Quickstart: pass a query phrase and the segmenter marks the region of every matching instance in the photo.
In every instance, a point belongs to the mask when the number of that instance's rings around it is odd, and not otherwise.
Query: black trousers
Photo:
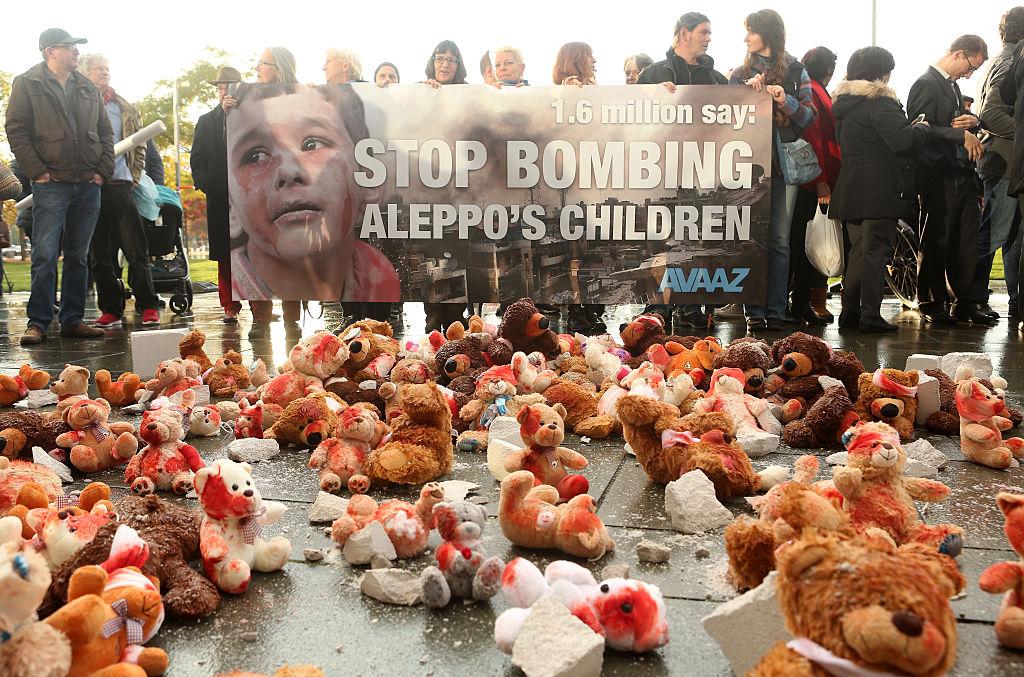
[[[941,304],[949,301],[980,303],[985,300],[973,298],[972,285],[977,264],[978,235],[981,215],[981,186],[976,174],[966,170],[939,172],[932,170],[919,170],[916,177],[920,206],[919,234],[921,246],[918,258],[918,300],[923,304]]]
[[[851,245],[849,250],[843,282],[842,311],[844,315],[869,319],[880,318],[880,308],[885,287],[884,271],[895,250],[897,221],[889,218],[846,223],[846,229]]]
[[[128,267],[128,280],[136,300],[136,307],[142,309],[157,309],[158,301],[154,288],[149,263],[148,243],[142,221],[139,216],[132,196],[133,186],[131,182],[112,182],[102,186],[100,211],[90,248],[90,267],[97,293],[97,303],[101,312],[124,315],[125,299],[118,281],[120,272],[114,264],[118,249],[124,252]]]
[[[794,302],[809,302],[809,289],[814,288],[824,288],[828,279],[812,265],[806,256],[806,227],[808,222],[814,219],[819,206],[816,192],[800,188],[796,199],[790,233],[790,286]]]

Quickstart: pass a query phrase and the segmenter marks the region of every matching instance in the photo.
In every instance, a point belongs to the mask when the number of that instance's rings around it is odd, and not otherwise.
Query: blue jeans
[[[979,262],[975,272],[971,297],[981,302],[987,302],[989,295],[988,291],[989,279],[996,251],[1002,248],[1005,279],[1010,305],[1016,305],[1018,300],[1018,292],[1021,246],[1021,216],[1016,198],[1007,195],[1009,177],[984,177],[984,205],[978,235],[978,252]]]
[[[768,268],[766,306],[752,305],[744,305],[744,313],[747,318],[766,318],[785,319],[787,303],[790,248],[789,243],[791,226],[799,185],[787,186],[780,173],[772,177],[769,234],[767,245],[767,254]]]
[[[53,320],[57,262],[63,248],[63,262],[59,322],[62,327],[70,327],[82,322],[87,289],[89,248],[99,212],[100,202],[100,185],[52,181],[45,183],[33,182],[34,205],[33,210],[31,290],[27,311],[29,326],[35,325],[46,331]]]

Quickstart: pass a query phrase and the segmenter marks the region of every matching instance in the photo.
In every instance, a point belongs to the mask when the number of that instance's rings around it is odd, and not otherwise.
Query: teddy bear
[[[163,408],[146,412],[140,425],[140,436],[147,445],[132,457],[124,473],[125,481],[136,495],[144,495],[159,491],[172,491],[179,495],[186,495],[192,488],[192,474],[206,465],[195,448],[181,441],[184,435],[181,413]]]
[[[211,367],[204,380],[209,385],[211,394],[216,397],[233,397],[238,391],[247,389],[252,385],[249,371],[244,367],[241,356],[237,351],[229,350]]]
[[[151,393],[154,399],[161,396],[169,397],[174,394],[191,388],[195,386],[201,385],[201,380],[189,374],[198,370],[198,365],[194,362],[183,360],[179,358],[162,361],[158,364],[154,378],[145,382],[144,388]]]
[[[474,377],[489,367],[501,363],[490,355],[490,349],[497,345],[506,346],[507,342],[478,336],[467,336],[463,338],[447,341],[436,351],[434,359],[434,370],[437,382],[441,385],[449,385],[452,381],[461,376],[467,376]],[[511,360],[511,351],[505,365]]]
[[[213,367],[213,363],[205,352],[204,347],[206,339],[205,333],[198,329],[193,329],[187,333],[179,340],[178,347],[179,355],[182,360],[190,360],[196,363],[198,366],[200,374],[204,374]]]
[[[744,392],[755,397],[763,397],[765,393],[765,386],[772,364],[770,354],[770,348],[766,342],[756,339],[750,340],[736,339],[715,356],[712,366],[715,370],[728,367],[740,369],[745,375]]]
[[[75,467],[84,472],[95,472],[127,463],[138,450],[138,441],[134,434],[134,426],[127,422],[108,422],[111,406],[101,398],[96,400],[86,399],[79,400],[64,410],[64,420],[72,429],[58,436],[56,440],[58,446],[70,449],[69,460]]]
[[[251,571],[268,572],[280,570],[287,561],[292,549],[291,543],[281,535],[266,541],[259,537],[261,526],[278,522],[287,509],[284,504],[274,501],[264,501],[251,476],[251,466],[226,459],[219,459],[195,473],[194,484],[204,516],[200,532],[200,546],[205,574],[225,593],[238,594],[245,592],[251,580]]]
[[[23,550],[15,543],[0,543],[0,599],[4,600],[0,614],[0,634],[4,638],[0,643],[0,673],[8,677],[65,677],[70,670],[72,657],[71,647],[68,638],[50,625],[36,620],[36,611],[50,585],[51,577],[47,564],[38,553],[31,549]]]
[[[100,528],[116,518],[116,514],[110,509],[109,501],[99,500],[91,506],[89,512],[70,510],[58,508],[56,502],[44,507],[29,509],[25,515],[25,521],[34,533],[29,546],[40,552],[51,568],[56,568],[80,550],[94,538]]]
[[[91,376],[90,371],[84,367],[66,364],[56,381],[52,381],[49,388],[58,398],[58,402],[54,411],[49,414],[50,420],[61,420],[64,410],[76,401],[88,398],[89,383]]]
[[[130,372],[124,372],[116,381],[112,380],[111,373],[105,369],[99,369],[94,376],[99,396],[109,402],[112,406],[121,407],[136,403],[136,394],[141,386],[141,380],[138,374]]]
[[[213,437],[217,436],[221,433],[223,420],[219,409],[214,405],[207,405],[200,407],[194,407],[189,414],[188,436],[197,437]]]
[[[841,381],[846,388],[848,394],[852,401],[856,401],[859,396],[859,379],[861,374],[865,372],[864,366],[860,359],[851,351],[833,349],[827,365],[827,373],[829,377]]]
[[[794,640],[776,644],[748,674],[752,677],[792,676],[803,677],[831,674],[909,674],[936,677],[946,674],[956,661],[957,625],[949,600],[963,586],[963,578],[950,558],[917,545],[898,549],[883,539],[843,539],[834,534],[806,528],[798,539],[778,549],[777,602]]]
[[[28,461],[10,459],[5,456],[0,456],[0,513],[5,513],[17,504],[18,496],[25,485],[33,482],[42,487],[50,502],[54,501],[63,494],[61,479],[53,470],[45,466]]]
[[[453,447],[451,438],[452,418],[452,409],[446,396],[434,382],[423,384],[406,384],[402,390],[402,412],[389,421],[392,430],[390,439],[371,452],[364,464],[364,474],[373,482],[401,484],[420,484],[431,481],[449,472],[453,462]]]
[[[1020,558],[1018,562],[1004,561],[989,566],[979,577],[979,586],[982,591],[995,594],[1005,593],[1001,605],[995,627],[996,636],[1000,644],[1005,647],[1018,650],[1024,649],[1024,495],[1001,492],[996,495],[996,502],[1005,519],[1004,531],[1011,547]]]
[[[833,467],[833,480],[835,487],[843,497],[843,507],[855,528],[862,531],[870,527],[876,527],[888,533],[897,545],[914,542],[922,543],[951,552],[958,552],[962,544],[963,529],[951,524],[925,524],[920,519],[914,501],[936,503],[944,501],[951,491],[943,482],[902,475],[906,462],[906,455],[900,444],[899,435],[891,426],[880,422],[862,422],[846,431],[843,439],[848,453],[846,465]]]
[[[343,341],[347,341],[349,357],[335,373],[335,376],[348,378],[358,383],[368,380],[385,380],[397,361],[397,356],[400,348],[399,343],[391,334],[380,334],[356,327],[341,335]]]
[[[522,298],[506,306],[498,331],[498,339],[506,339],[511,345],[513,352],[518,351],[528,354],[536,351],[552,359],[561,353],[557,334],[549,328],[550,321],[537,308],[530,298]]]
[[[881,421],[890,425],[899,433],[901,440],[906,441],[912,437],[916,420],[917,404],[916,394],[919,377],[918,371],[903,371],[895,369],[881,368],[870,374],[862,372],[858,381],[859,396],[855,404],[855,410],[862,421]]]
[[[6,516],[16,518],[21,524],[21,537],[25,540],[32,540],[37,534],[32,524],[44,523],[49,516],[65,512],[70,516],[79,516],[89,514],[107,516],[114,514],[114,506],[110,501],[111,491],[108,485],[101,482],[91,482],[81,490],[52,497],[46,489],[37,482],[31,481],[24,484],[18,492],[15,504],[6,511]],[[42,548],[45,542],[41,537],[34,542]],[[35,510],[32,521],[29,520],[29,513]]]
[[[433,373],[428,363],[418,358],[403,358],[393,368],[389,376],[390,380],[379,385],[378,392],[385,404],[383,413],[385,420],[390,421],[401,412],[402,392],[403,386],[407,384],[422,384],[431,379]]]
[[[619,384],[622,378],[629,373],[633,362],[624,363],[622,359],[614,350],[609,348],[604,342],[597,340],[589,340],[586,345],[584,351],[584,360],[586,367],[586,375],[589,381],[597,388],[607,383]],[[639,359],[634,366],[638,366],[644,359]]]
[[[385,417],[387,403],[380,393],[380,389],[387,385],[391,381],[383,380],[367,380],[359,382],[343,377],[332,377],[325,382],[324,388],[326,392],[335,394],[342,400],[351,405],[362,403],[368,405],[377,412],[378,416]]]
[[[844,385],[837,380],[824,376],[818,378],[823,382],[823,393],[810,407],[803,417],[786,423],[783,432],[783,442],[790,447],[797,449],[837,447],[842,444],[842,436],[850,427],[860,421],[859,417]]]
[[[17,458],[23,450],[30,450],[37,446],[47,451],[58,448],[57,439],[60,435],[70,431],[71,427],[62,420],[52,420],[46,415],[30,410],[0,412],[0,454],[11,459]]]
[[[368,318],[364,318],[347,325],[337,332],[337,335],[345,341],[351,340],[356,334],[355,331],[364,332],[380,335],[386,337],[394,337],[393,329],[390,323],[386,321],[376,320]]]
[[[166,501],[156,495],[138,496],[128,494],[116,500],[115,509],[119,521],[109,523],[101,527],[94,538],[53,572],[53,581],[40,608],[41,615],[46,616],[58,609],[66,600],[69,581],[78,568],[92,564],[101,564],[110,559],[117,529],[123,524],[134,528],[148,547],[149,557],[141,568],[146,575],[160,579],[164,606],[172,616],[185,620],[198,620],[209,616],[219,607],[221,599],[217,586],[189,565],[189,561],[199,557],[200,530],[201,520],[199,512],[191,508]]]
[[[434,554],[437,566],[427,566],[420,576],[421,599],[427,608],[442,608],[447,606],[453,596],[464,600],[483,601],[490,599],[500,591],[504,562],[497,556],[486,557],[480,539],[487,522],[487,511],[481,506],[464,501],[441,503],[433,506],[433,520],[443,541],[435,550]]]
[[[319,485],[322,490],[331,493],[336,493],[344,486],[350,486],[353,477],[362,476],[364,462],[371,451],[389,431],[374,411],[361,405],[354,405],[344,409],[338,417],[332,435],[318,444],[308,462],[308,467],[318,470]]]
[[[508,474],[501,482],[498,519],[504,536],[514,544],[533,549],[557,549],[574,556],[594,560],[613,550],[615,545],[602,521],[597,515],[594,499],[586,494],[576,496],[564,503],[558,504],[559,497],[558,490],[548,485],[538,485],[532,472],[522,470]]]
[[[957,410],[956,399],[956,392],[957,384],[942,369],[928,369],[923,372],[938,381],[940,401],[939,410],[929,415],[924,424],[925,428],[931,432],[949,436],[958,435],[960,426],[960,418]]]
[[[113,568],[109,573],[104,566],[90,565],[75,570],[68,585],[68,603],[43,621],[67,635],[72,648],[72,664],[70,675],[75,677],[99,674],[132,676],[136,675],[155,676],[164,674],[169,664],[168,654],[161,648],[140,646],[152,638],[162,625],[164,613],[159,590],[160,581],[144,576],[136,566]]]
[[[426,549],[429,535],[433,527],[433,507],[443,501],[444,493],[440,484],[431,482],[424,485],[415,504],[395,499],[387,500],[379,504],[364,494],[355,494],[350,500],[344,514],[332,523],[331,536],[339,546],[344,547],[350,536],[373,522],[380,523],[394,547],[398,557],[404,559],[416,557]]]
[[[724,411],[680,416],[675,406],[633,394],[626,394],[618,400],[617,409],[623,428],[623,434],[649,478],[658,484],[666,484],[693,470],[702,470],[715,486],[716,495],[721,499],[766,491],[786,478],[789,469],[778,466],[770,466],[759,472],[755,472],[746,454],[734,438],[734,422]]]
[[[589,481],[583,475],[571,475],[566,472],[566,466],[574,470],[582,470],[588,466],[586,458],[578,452],[559,446],[564,439],[564,425],[565,409],[558,403],[554,407],[539,404],[522,406],[515,417],[520,424],[520,436],[526,447],[505,455],[504,464],[505,470],[510,473],[525,470],[533,474],[536,484],[554,486],[558,493],[560,502],[569,500],[575,496],[588,493]]]
[[[345,363],[349,355],[347,345],[330,331],[322,330],[300,340],[289,352],[289,357],[282,368],[282,372],[257,389],[255,399],[260,399],[266,404],[272,404],[284,407],[293,400],[307,395],[316,390],[322,390],[325,382]]]
[[[724,411],[731,416],[736,426],[736,435],[742,440],[745,436],[754,435],[761,431],[776,435],[781,435],[784,427],[772,414],[769,403],[745,392],[745,374],[740,369],[727,367],[714,370],[710,383],[710,388],[706,396],[696,400],[693,406],[693,413],[705,413],[715,411]]]
[[[512,357],[510,364],[515,381],[517,392],[522,393],[542,393],[558,376],[554,371],[548,368],[545,356],[541,353],[535,352],[528,355],[521,352],[515,352]]]
[[[321,391],[295,400],[288,404],[282,413],[264,433],[264,437],[277,440],[281,443],[304,447],[315,447],[332,434],[337,423],[337,417],[348,404],[336,395]]]
[[[630,355],[628,366],[633,369],[646,359],[649,348],[655,345],[662,345],[671,341],[679,344],[692,346],[697,339],[693,337],[687,337],[667,334],[665,330],[667,320],[658,313],[646,313],[638,316],[620,327],[620,337],[624,348]],[[592,344],[588,340],[587,347]]]
[[[545,390],[543,397],[549,406],[561,405],[565,412],[564,421],[566,426],[570,428],[577,434],[595,439],[605,439],[618,432],[620,428],[612,410],[606,410],[601,407],[602,397],[606,392],[593,392],[574,382],[564,380],[560,378]]]
[[[1005,469],[1011,466],[1014,460],[1024,457],[1024,439],[1014,436],[1003,441],[1001,431],[1008,429],[1012,426],[1011,422],[1002,416],[1004,409],[1004,401],[994,394],[976,379],[970,378],[957,383],[955,397],[957,409],[960,416],[960,443],[961,451],[968,460],[994,468]]]
[[[502,576],[502,590],[510,606],[495,620],[494,635],[496,643],[501,652],[511,654],[517,637],[534,604],[543,597],[554,597],[563,603],[572,614],[604,638],[607,647],[624,652],[644,653],[666,645],[670,639],[666,607],[661,591],[657,586],[633,579],[609,578],[598,583],[591,572],[578,564],[563,559],[548,563],[543,575],[534,563],[518,557],[506,566]]]
[[[18,374],[12,377],[6,374],[0,374],[0,406],[8,407],[25,398],[30,390],[38,390],[46,388],[50,378],[49,374],[45,371],[33,369],[30,365],[25,364],[20,367]]]
[[[488,432],[491,423],[496,417],[508,415],[508,402],[517,395],[516,380],[512,368],[508,365],[490,367],[478,377],[474,399],[460,408],[459,417],[462,421],[469,423],[469,430],[460,433],[456,441],[456,448],[461,451],[482,452],[486,450],[488,441]]]
[[[784,405],[786,423],[803,414],[823,392],[818,377],[824,375],[828,375],[828,364],[833,352],[831,348],[823,339],[800,332],[794,333],[772,344],[772,359],[779,366],[769,377],[765,385],[765,393],[773,402]],[[796,408],[795,412],[789,409]]]

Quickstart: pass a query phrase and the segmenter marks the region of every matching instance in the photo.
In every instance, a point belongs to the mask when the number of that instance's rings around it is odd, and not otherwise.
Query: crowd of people
[[[962,94],[956,81],[969,78],[989,61],[988,45],[977,35],[960,35],[912,86],[904,104],[887,83],[896,64],[890,52],[874,45],[851,54],[843,78],[829,94],[839,59],[826,45],[813,48],[799,59],[788,51],[783,17],[768,8],[745,17],[747,52],[742,64],[723,75],[709,54],[712,20],[700,12],[687,12],[674,24],[672,44],[661,62],[641,53],[627,55],[622,66],[626,84],[741,86],[764,92],[772,99],[772,174],[769,231],[764,250],[768,294],[763,305],[711,306],[651,304],[646,310],[661,313],[674,330],[709,329],[717,318],[744,318],[750,333],[782,330],[801,324],[823,326],[836,320],[826,305],[828,279],[811,264],[805,249],[806,226],[821,211],[842,224],[846,251],[839,327],[890,333],[898,329],[880,315],[886,267],[893,255],[899,220],[916,227],[920,243],[917,298],[925,322],[992,326],[1000,316],[989,304],[989,280],[996,252],[1002,249],[1010,318],[1019,320],[1020,223],[1024,184],[1024,144],[1014,145],[1017,130],[1024,124],[1024,104],[1014,105],[1024,84],[1024,7],[1011,8],[998,25],[1003,47],[988,67],[976,101]],[[116,253],[124,251],[130,284],[143,324],[159,324],[158,300],[149,270],[145,231],[133,201],[133,192],[148,173],[155,148],[138,147],[115,158],[113,145],[142,127],[138,110],[112,89],[109,63],[100,54],[79,55],[78,45],[87,42],[60,29],[47,29],[38,40],[43,61],[15,78],[7,111],[6,131],[26,190],[34,196],[31,225],[32,273],[27,328],[20,341],[28,346],[44,342],[54,315],[58,257],[63,253],[59,318],[61,336],[96,339],[123,322],[125,305]],[[197,121],[191,155],[194,185],[206,195],[210,258],[218,263],[218,284],[225,322],[236,322],[242,305],[232,297],[248,267],[282,263],[233,258],[229,206],[226,121],[243,78],[236,68],[222,67],[212,82],[220,102]],[[556,85],[595,86],[596,60],[588,43],[570,42],[559,48],[550,81]],[[467,84],[468,66],[457,44],[444,39],[428,55],[421,83],[434,88]],[[503,46],[479,60],[481,82],[498,88],[528,86],[524,56],[515,46]],[[255,66],[256,82],[292,89],[298,85],[294,55],[282,46],[264,48]],[[328,84],[365,82],[361,60],[349,50],[329,49],[322,69]],[[567,308],[540,306],[545,313],[565,314],[570,331],[603,332],[604,305],[574,305]],[[428,329],[449,324],[472,311],[460,304],[426,304]],[[389,319],[397,304],[344,301],[346,315]],[[808,181],[788,155],[801,139],[813,148],[819,171]],[[365,73],[381,88],[401,83],[399,67],[388,61]],[[255,329],[265,328],[272,318],[272,300],[249,301]],[[91,326],[83,320],[89,279],[95,283],[100,316]],[[295,324],[302,315],[301,301],[283,302],[284,321]]]

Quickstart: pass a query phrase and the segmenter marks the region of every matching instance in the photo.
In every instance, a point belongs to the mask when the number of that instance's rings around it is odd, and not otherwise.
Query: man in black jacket
[[[236,323],[241,304],[232,298],[230,263],[230,246],[228,200],[228,182],[225,101],[230,84],[241,82],[241,75],[235,68],[221,67],[211,84],[216,85],[220,101],[216,107],[199,118],[195,128],[190,158],[192,176],[196,187],[206,195],[206,200],[209,258],[218,263],[218,287],[221,304],[224,310],[224,322]]]
[[[974,132],[980,129],[978,117],[965,112],[962,95],[956,81],[961,78],[969,78],[988,58],[987,46],[979,36],[965,35],[955,40],[946,54],[933,65],[912,86],[907,102],[908,117],[913,120],[922,115],[935,132],[919,156],[915,176],[916,188],[919,196],[921,245],[918,279],[918,295],[921,311],[929,322],[954,325],[958,320],[985,325],[993,324],[996,320],[980,311],[979,304],[985,300],[975,298],[972,289],[977,259],[981,188],[974,163],[985,152]],[[947,283],[956,304],[951,309]]]
[[[636,84],[668,84],[670,91],[674,91],[675,85],[723,85],[729,83],[724,75],[714,69],[714,60],[706,54],[711,38],[710,19],[700,12],[688,12],[680,17],[675,24],[673,46],[666,52],[666,59],[649,65],[640,74]],[[711,308],[707,308],[707,312],[702,312],[700,305],[683,305],[674,307],[666,304],[650,304],[644,312],[657,312],[664,316],[667,324],[674,322],[674,330],[678,331],[684,328],[707,329],[712,323]]]

